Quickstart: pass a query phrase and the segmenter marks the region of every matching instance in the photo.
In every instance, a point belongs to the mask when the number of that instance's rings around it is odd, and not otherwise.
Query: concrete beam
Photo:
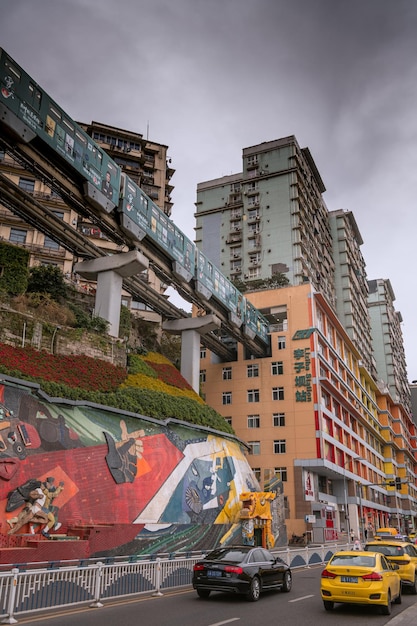
[[[125,253],[116,254],[109,256],[100,257],[95,259],[80,262],[75,264],[74,271],[87,280],[97,280],[98,273],[109,271],[114,271],[123,278],[135,275],[148,268],[149,262],[145,256],[137,250],[133,250]]]
[[[221,320],[213,314],[199,317],[193,317],[167,321],[162,325],[163,330],[171,334],[181,334],[185,331],[195,331],[201,335],[207,334],[221,327]]]
[[[94,259],[77,263],[74,267],[74,271],[87,280],[95,280],[97,284],[94,312],[98,316],[109,322],[109,334],[117,338],[119,333],[121,300],[123,279],[139,273],[148,267],[149,263],[145,256],[136,250],[128,252]]]

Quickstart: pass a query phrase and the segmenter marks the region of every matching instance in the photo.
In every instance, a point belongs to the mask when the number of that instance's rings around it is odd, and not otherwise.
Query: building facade
[[[334,540],[343,531],[363,536],[364,530],[396,523],[403,529],[416,526],[417,504],[416,481],[416,427],[402,407],[395,402],[388,393],[382,392],[364,365],[361,355],[326,299],[309,284],[255,292],[247,294],[253,304],[267,315],[277,309],[281,311],[281,322],[271,333],[271,353],[267,358],[251,359],[239,346],[237,360],[233,362],[216,362],[216,358],[206,350],[201,361],[201,384],[206,402],[229,420],[238,437],[249,444],[251,451],[249,461],[262,486],[272,473],[279,476],[284,483],[288,536],[307,534],[314,541]],[[402,481],[400,492],[396,490],[390,484],[398,476]]]
[[[201,362],[201,379],[206,401],[230,420],[239,437],[251,444],[251,464],[262,483],[271,472],[282,476],[285,486],[289,533],[310,533],[315,539],[332,538],[343,529],[363,536],[366,529],[396,522],[403,530],[416,524],[416,435],[410,412],[410,400],[399,314],[395,311],[389,281],[368,281],[365,260],[361,252],[363,241],[352,212],[344,210],[328,211],[322,196],[326,189],[308,148],[301,149],[294,135],[243,149],[242,172],[197,184],[196,243],[229,279],[248,290],[244,294],[270,320],[271,356],[257,361],[239,347],[236,363],[221,363],[208,353]],[[289,286],[274,290],[258,283],[279,274],[285,276]],[[401,480],[394,490],[395,477]]]

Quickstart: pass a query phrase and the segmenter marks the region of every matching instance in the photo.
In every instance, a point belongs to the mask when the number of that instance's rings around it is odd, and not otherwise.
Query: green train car
[[[98,208],[109,213],[118,205],[120,194],[121,169],[54,101],[5,51],[0,48],[0,122],[6,130],[23,142],[36,144],[39,140],[48,145],[67,164],[81,174],[84,194],[89,201]]]

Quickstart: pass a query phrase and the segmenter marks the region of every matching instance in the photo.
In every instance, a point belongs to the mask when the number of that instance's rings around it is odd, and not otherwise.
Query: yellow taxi
[[[386,539],[367,542],[363,549],[366,551],[378,552],[386,556],[389,561],[399,566],[398,572],[401,578],[402,586],[408,588],[413,595],[417,594],[417,550],[415,545],[405,541],[399,541],[394,538],[390,540]]]
[[[379,552],[361,551],[342,551],[334,554],[321,574],[321,595],[325,610],[329,611],[333,610],[335,603],[346,603],[362,605],[374,605],[379,607],[381,613],[385,615],[391,614],[391,603],[401,604],[401,580],[398,571],[398,566],[391,564],[385,556]]]

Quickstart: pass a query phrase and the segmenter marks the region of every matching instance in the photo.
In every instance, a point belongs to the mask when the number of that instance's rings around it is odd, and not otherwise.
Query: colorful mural
[[[30,536],[45,541],[52,536],[86,538],[85,528],[102,529],[100,540],[90,542],[89,555],[133,553],[148,550],[154,544],[163,547],[182,545],[192,550],[204,539],[204,547],[209,549],[212,536],[213,546],[224,536],[242,538],[239,517],[241,506],[240,493],[261,490],[246,459],[243,445],[236,438],[172,419],[163,421],[88,403],[46,398],[37,385],[4,376],[0,384],[0,497],[1,547],[8,547],[12,536]],[[1,563],[5,558],[0,550]]]

